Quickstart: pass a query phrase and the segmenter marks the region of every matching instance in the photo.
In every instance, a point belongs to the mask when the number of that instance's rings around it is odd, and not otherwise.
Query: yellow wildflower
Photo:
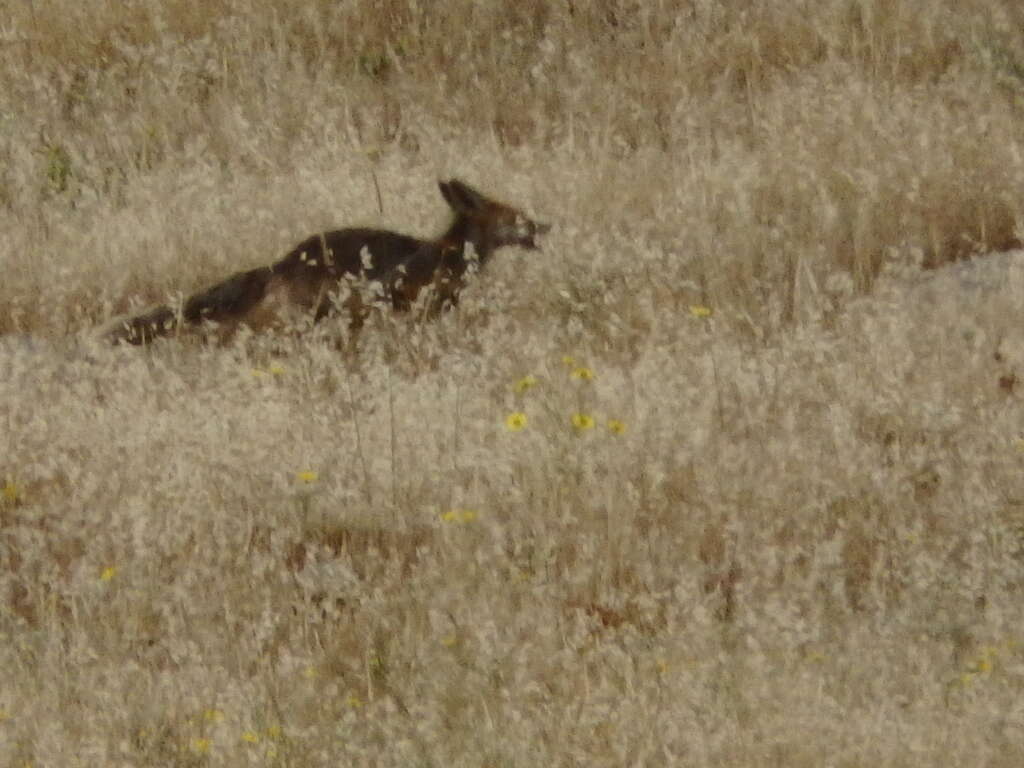
[[[269,366],[269,373],[273,375],[278,376],[282,375],[287,371],[284,367],[278,363],[274,363]]]
[[[3,495],[6,500],[13,503],[18,501],[20,498],[20,489],[12,479],[8,478],[3,488]]]
[[[696,318],[706,318],[712,316],[712,309],[706,306],[700,305],[691,305],[688,310],[692,316]]]
[[[527,423],[527,417],[525,413],[519,412],[512,412],[507,415],[505,419],[505,425],[508,430],[514,432],[520,431],[526,427]]]
[[[259,741],[259,735],[252,731],[244,731],[241,737],[243,741],[253,744],[257,744]]]
[[[538,381],[534,375],[527,375],[517,381],[514,387],[514,391],[518,394],[522,394],[537,385]]]
[[[279,725],[270,725],[266,731],[267,737],[271,740],[275,741],[281,738],[282,733],[281,729]]]
[[[205,754],[209,751],[211,743],[210,739],[206,738],[197,738],[192,741],[193,750],[200,754]]]
[[[362,706],[362,702],[357,695],[351,694],[348,698],[348,703],[350,707],[355,708],[359,708]]]
[[[570,367],[576,367],[576,360],[572,356],[566,355],[562,357],[562,363]]]
[[[224,714],[222,711],[215,709],[206,709],[203,714],[205,720],[209,722],[216,723],[222,722],[224,718]]]
[[[593,428],[595,424],[594,418],[588,414],[580,413],[576,413],[572,415],[571,421],[574,427],[578,430],[583,431],[588,430]]]
[[[116,567],[112,566],[106,566],[102,571],[100,575],[100,580],[104,582],[109,582],[113,580],[116,575]]]
[[[470,523],[477,519],[478,514],[475,510],[467,509],[450,509],[440,514],[440,519],[445,522],[464,523]]]
[[[591,368],[581,366],[579,367],[575,367],[570,374],[572,379],[583,381],[592,381],[595,377],[595,375]]]
[[[608,420],[608,428],[614,435],[621,435],[625,433],[626,429],[626,424],[621,420],[612,418]]]
[[[303,483],[308,484],[315,483],[318,479],[318,473],[314,471],[306,470],[304,471],[296,472],[296,479]]]

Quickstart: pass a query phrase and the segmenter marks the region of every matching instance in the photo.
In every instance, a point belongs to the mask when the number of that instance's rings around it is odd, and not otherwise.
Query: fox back
[[[491,200],[459,180],[438,183],[442,194],[454,213],[454,221],[440,238],[424,240],[391,231],[365,228],[351,228],[321,233],[305,239],[272,265],[241,272],[189,298],[179,313],[164,305],[118,324],[108,335],[112,340],[140,344],[175,331],[182,324],[193,326],[214,322],[227,335],[241,322],[256,330],[281,323],[284,315],[307,315],[315,322],[330,314],[339,303],[349,313],[352,327],[360,327],[371,305],[385,303],[400,311],[409,310],[424,289],[433,288],[428,309],[431,314],[456,303],[469,272],[484,265],[498,248],[511,245],[537,250],[536,236],[547,232],[550,226],[529,220],[521,211]]]

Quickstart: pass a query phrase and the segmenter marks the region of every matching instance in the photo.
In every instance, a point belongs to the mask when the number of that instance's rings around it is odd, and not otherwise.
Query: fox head
[[[512,245],[532,250],[538,249],[536,238],[550,231],[550,224],[533,221],[519,210],[490,199],[459,180],[453,179],[447,182],[439,182],[439,188],[443,197],[456,214],[456,222],[452,229],[462,230],[457,233],[475,245],[483,259],[497,248]]]

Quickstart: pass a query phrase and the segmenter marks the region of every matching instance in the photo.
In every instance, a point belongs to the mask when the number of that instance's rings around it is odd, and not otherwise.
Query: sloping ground
[[[1015,247],[1024,183],[1022,4],[1013,0],[759,2],[448,3],[443,8],[402,0],[358,3],[152,0],[102,5],[39,0],[14,5],[0,33],[0,625],[0,763],[15,765],[933,765],[1021,765],[1023,528],[1019,253],[996,254],[926,272],[955,258]],[[336,324],[296,337],[241,338],[231,347],[170,340],[147,349],[111,349],[90,340],[113,316],[197,290],[242,268],[268,263],[312,232],[359,223],[429,236],[445,223],[435,180],[454,175],[555,225],[542,253],[501,253],[453,313],[428,326],[380,317],[366,330],[356,357],[338,353]]]
[[[482,318],[472,306],[425,329],[383,324],[371,331],[358,366],[312,338],[225,348],[167,342],[147,351],[6,339],[1,370],[9,479],[0,517],[3,570],[3,759],[65,762],[69,749],[93,761],[240,764],[264,761],[481,764],[671,762],[748,765],[772,756],[785,764],[1016,764],[1024,740],[1014,712],[1021,689],[1020,600],[1024,488],[1014,350],[1020,254],[1003,254],[935,272],[882,279],[877,294],[852,303],[829,330],[800,329],[755,346],[714,316],[658,316],[632,359],[546,342],[542,328]],[[526,428],[509,432],[503,421],[513,411],[527,414]],[[574,412],[594,416],[594,428],[573,428]],[[624,422],[625,434],[609,431],[609,418]]]

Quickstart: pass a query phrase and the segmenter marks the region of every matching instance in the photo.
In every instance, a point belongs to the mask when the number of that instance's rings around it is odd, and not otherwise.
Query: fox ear
[[[479,193],[464,183],[456,179],[452,179],[448,182],[438,182],[441,193],[452,209],[458,212],[468,213],[482,209],[486,203],[486,199]]]

